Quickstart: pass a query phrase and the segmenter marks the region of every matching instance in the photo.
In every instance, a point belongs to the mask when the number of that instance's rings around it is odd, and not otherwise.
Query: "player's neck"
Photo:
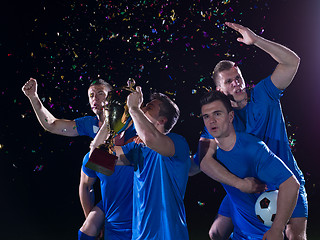
[[[238,101],[231,101],[231,104],[234,109],[242,109],[246,106],[248,102],[248,98],[247,97],[242,100]]]
[[[236,134],[233,128],[231,131],[222,137],[216,138],[215,137],[218,147],[225,151],[231,151],[235,145],[236,141]]]

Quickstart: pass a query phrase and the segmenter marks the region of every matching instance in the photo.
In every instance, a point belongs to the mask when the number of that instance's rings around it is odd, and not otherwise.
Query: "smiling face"
[[[96,115],[100,115],[102,112],[105,101],[108,94],[108,89],[103,85],[91,85],[88,90],[88,94],[90,106],[92,110]]]
[[[238,67],[233,67],[229,69],[222,71],[218,74],[217,85],[216,89],[223,92],[224,93],[229,97],[231,97],[231,100],[235,102],[241,102],[247,98],[247,94],[245,88],[245,83],[243,78],[241,72]]]
[[[204,123],[207,129],[211,135],[215,138],[220,138],[228,136],[232,129],[232,123],[234,115],[233,111],[228,112],[227,109],[221,100],[217,100],[206,104],[201,107],[201,111]]]

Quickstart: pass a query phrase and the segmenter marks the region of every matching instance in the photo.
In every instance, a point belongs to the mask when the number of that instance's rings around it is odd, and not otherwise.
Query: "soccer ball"
[[[273,191],[264,192],[264,193],[260,195],[255,204],[255,212],[259,220],[266,226],[271,227],[271,226],[276,215],[277,207],[278,189]]]

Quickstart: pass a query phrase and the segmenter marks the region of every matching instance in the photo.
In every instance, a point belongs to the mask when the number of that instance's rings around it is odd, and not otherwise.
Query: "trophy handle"
[[[129,78],[127,82],[127,86],[125,87],[123,87],[121,88],[127,90],[131,92],[135,92],[136,90],[132,87],[134,87],[136,83],[134,79],[133,78]]]

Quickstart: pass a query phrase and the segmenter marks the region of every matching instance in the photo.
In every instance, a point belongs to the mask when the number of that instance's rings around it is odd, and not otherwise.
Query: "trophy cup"
[[[116,162],[117,157],[113,154],[114,150],[114,137],[119,134],[123,132],[128,126],[131,120],[126,103],[127,97],[130,93],[134,92],[133,86],[135,85],[135,81],[132,79],[130,77],[127,83],[129,86],[116,88],[109,92],[106,101],[107,103],[105,107],[106,111],[106,118],[105,120],[109,130],[109,136],[103,145],[102,144],[95,148],[90,157],[89,160],[85,166],[95,171],[109,176],[113,174]]]

